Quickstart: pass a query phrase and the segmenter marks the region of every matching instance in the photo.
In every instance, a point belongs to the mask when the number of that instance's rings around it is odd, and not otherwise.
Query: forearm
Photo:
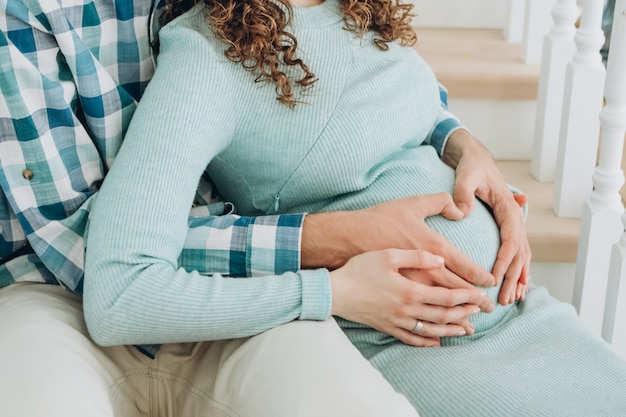
[[[135,256],[121,258],[118,251],[100,251],[95,246],[92,251],[88,248],[87,276],[84,292],[85,318],[91,334],[98,343],[104,345],[167,343],[224,339],[251,336],[296,319],[307,320],[322,320],[328,318],[330,311],[330,284],[327,270],[318,270],[255,278],[229,278],[218,275],[207,277],[194,272],[187,272],[165,263],[153,263],[148,259]]]
[[[416,197],[417,200],[409,199],[395,200],[365,209],[352,211],[339,211],[306,215],[303,226],[301,249],[301,268],[320,268],[335,269],[341,267],[352,257],[362,253],[392,248],[411,249],[421,248],[419,242],[421,237],[423,222],[413,214],[423,210],[427,211],[433,207],[430,202],[417,201],[422,197]],[[434,214],[439,214],[443,208],[436,206]]]

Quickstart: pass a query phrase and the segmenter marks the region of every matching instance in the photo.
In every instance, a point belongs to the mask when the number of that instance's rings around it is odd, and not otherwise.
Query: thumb
[[[448,193],[440,192],[441,193],[424,195],[416,197],[416,201],[419,205],[421,212],[424,217],[428,217],[441,214],[444,217],[451,220],[459,220],[464,217],[464,213],[459,210],[455,204],[452,198]]]
[[[459,182],[457,181],[454,188],[453,198],[456,205],[458,209],[462,211],[466,217],[472,210],[475,199],[475,194],[474,196],[475,189],[467,186],[467,183]]]

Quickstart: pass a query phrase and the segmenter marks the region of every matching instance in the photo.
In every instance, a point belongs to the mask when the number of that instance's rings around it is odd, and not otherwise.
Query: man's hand
[[[454,200],[458,208],[466,215],[472,210],[475,196],[479,198],[489,206],[500,229],[501,245],[492,273],[498,281],[504,279],[498,300],[500,304],[505,305],[525,297],[528,285],[531,253],[524,226],[523,214],[519,207],[526,202],[524,196],[515,196],[508,187],[489,152],[472,136],[465,130],[461,129],[454,132],[448,140],[443,157],[444,162],[456,169],[456,183],[454,193]]]
[[[440,214],[447,219],[456,220],[463,218],[463,214],[455,205],[450,195],[446,193],[416,196],[390,201],[366,209],[348,212],[337,212],[308,215],[305,219],[302,241],[302,268],[320,267],[335,268],[344,264],[353,256],[365,252],[390,248],[407,249],[421,249],[443,257],[448,268],[435,272],[442,275],[439,279],[449,285],[440,284],[452,289],[455,284],[462,288],[468,286],[459,284],[463,281],[479,286],[494,286],[496,282],[492,274],[475,263],[448,240],[430,228],[423,220],[427,217]]]
[[[462,336],[473,333],[473,328],[467,319],[482,310],[490,312],[493,308],[493,303],[482,290],[465,283],[469,288],[450,289],[434,285],[427,280],[409,279],[404,274],[431,273],[435,276],[444,270],[443,258],[421,250],[386,249],[381,251],[368,252],[351,258],[344,266],[331,272],[332,299],[332,314],[373,327],[413,346],[440,346],[440,336]],[[424,323],[418,335],[412,332],[419,320]]]

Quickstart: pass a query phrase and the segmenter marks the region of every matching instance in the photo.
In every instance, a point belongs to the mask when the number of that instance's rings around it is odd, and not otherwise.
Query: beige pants
[[[0,417],[128,417],[151,416],[204,417],[221,416],[258,417],[339,416],[416,417],[417,413],[360,354],[350,343],[333,320],[322,322],[292,322],[254,337],[222,341],[163,345],[154,361],[139,353],[134,347],[122,346],[102,348],[92,342],[85,327],[80,299],[59,287],[42,284],[16,284],[0,290]]]

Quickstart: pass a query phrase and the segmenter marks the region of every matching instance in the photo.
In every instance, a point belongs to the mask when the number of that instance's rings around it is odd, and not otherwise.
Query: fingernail
[[[456,336],[463,336],[467,335],[467,331],[464,329],[460,329],[456,331]]]
[[[435,256],[434,259],[434,264],[437,265],[443,265],[444,263],[444,258],[440,256]]]
[[[472,309],[472,313],[473,315],[479,313],[481,311],[480,307],[477,306]]]

